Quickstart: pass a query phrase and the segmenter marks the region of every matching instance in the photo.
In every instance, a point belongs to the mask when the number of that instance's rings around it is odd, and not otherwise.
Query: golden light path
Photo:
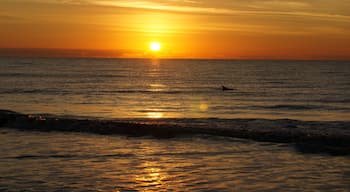
[[[163,117],[165,115],[163,113],[159,112],[148,112],[147,115],[148,118],[155,119],[159,119]]]

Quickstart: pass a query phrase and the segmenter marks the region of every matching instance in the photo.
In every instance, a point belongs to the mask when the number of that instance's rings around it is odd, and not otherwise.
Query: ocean
[[[350,187],[350,63],[346,61],[277,61],[166,59],[94,59],[0,58],[0,65],[0,167],[0,191],[172,191],[347,191]],[[223,85],[231,90],[223,90]]]
[[[125,59],[0,59],[0,92],[2,99],[2,108],[27,113],[47,113],[59,115],[71,115],[110,118],[150,118],[154,117],[171,118],[260,118],[274,119],[285,118],[303,120],[329,121],[350,119],[350,62],[290,61],[241,61],[219,60],[157,60]],[[222,91],[222,85],[235,89],[231,91]]]

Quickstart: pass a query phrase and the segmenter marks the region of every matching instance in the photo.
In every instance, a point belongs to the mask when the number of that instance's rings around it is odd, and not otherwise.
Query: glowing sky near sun
[[[118,57],[147,57],[149,53],[149,42],[155,41],[162,43],[162,48],[159,52],[159,57],[194,58],[209,58],[280,59],[350,59],[350,0],[248,0],[244,1],[240,0],[145,0],[141,1],[109,0],[0,0],[0,48],[49,48],[74,49],[115,50]]]

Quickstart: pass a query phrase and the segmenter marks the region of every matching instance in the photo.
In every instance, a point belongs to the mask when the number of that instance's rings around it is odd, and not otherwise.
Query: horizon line
[[[175,57],[163,56],[159,57],[145,56],[145,55],[137,57],[133,56],[123,56],[122,50],[112,49],[93,49],[71,48],[28,48],[0,47],[0,58],[51,58],[74,59],[143,59],[172,60],[234,60],[271,61],[350,61],[350,56],[319,57],[294,57],[296,58],[288,57],[273,57],[269,56],[261,57],[258,56],[254,57],[245,56],[239,57]],[[47,51],[41,53],[38,51]]]

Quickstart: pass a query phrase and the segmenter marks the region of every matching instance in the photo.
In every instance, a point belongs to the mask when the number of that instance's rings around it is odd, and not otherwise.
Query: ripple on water
[[[342,191],[347,190],[350,184],[349,178],[350,172],[350,158],[345,156],[332,156],[316,154],[305,154],[296,152],[291,145],[285,144],[262,143],[242,140],[233,140],[217,137],[192,137],[161,140],[149,138],[131,138],[116,136],[105,136],[71,133],[43,133],[6,130],[7,134],[0,134],[0,144],[3,148],[0,152],[0,190],[5,191],[17,190],[36,191],[174,191],[255,191],[259,190],[268,191],[312,191],[316,190],[327,191]]]

